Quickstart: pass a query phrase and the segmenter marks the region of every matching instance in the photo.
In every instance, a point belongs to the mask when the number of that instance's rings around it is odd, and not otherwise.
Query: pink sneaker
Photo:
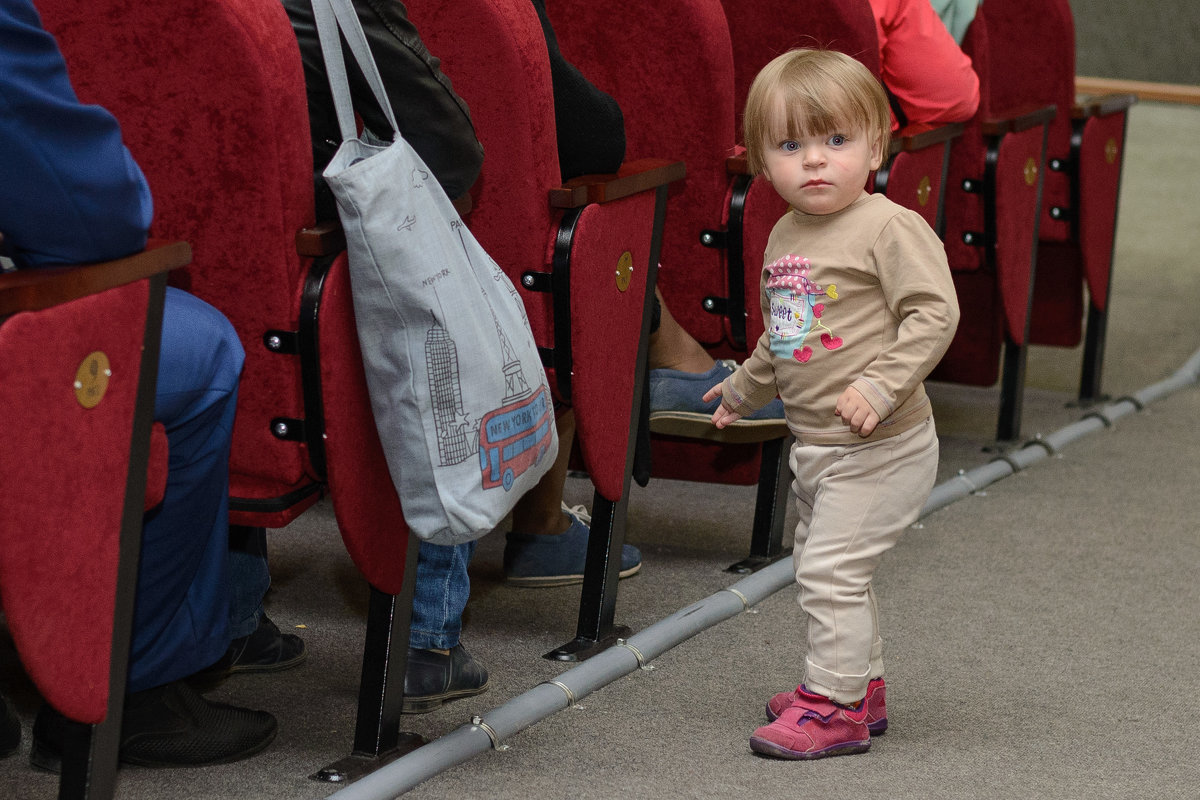
[[[886,687],[883,677],[871,680],[868,685],[866,697],[866,704],[867,714],[866,723],[872,736],[881,735],[887,730],[888,726],[886,707]],[[792,705],[798,697],[799,689],[795,691],[778,693],[769,700],[766,707],[766,713],[769,721],[775,721],[783,711]]]
[[[776,720],[756,730],[750,739],[750,747],[754,752],[786,759],[815,759],[830,756],[864,752],[870,747],[870,733],[866,724],[867,706],[864,701],[856,711],[836,704],[827,698],[798,689],[795,702],[783,711]]]

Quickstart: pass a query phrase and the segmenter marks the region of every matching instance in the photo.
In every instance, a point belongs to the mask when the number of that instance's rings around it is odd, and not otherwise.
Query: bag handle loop
[[[357,130],[339,30],[349,46],[375,97],[392,128],[393,138],[399,135],[399,130],[390,101],[360,22],[350,0],[311,0],[317,30],[343,142],[357,138]]]

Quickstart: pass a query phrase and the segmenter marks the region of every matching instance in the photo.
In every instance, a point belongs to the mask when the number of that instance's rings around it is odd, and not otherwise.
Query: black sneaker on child
[[[233,762],[247,758],[265,749],[274,740],[278,724],[272,714],[208,701],[182,680],[158,687],[129,694],[125,700],[118,757],[121,763],[149,767],[201,766]],[[67,718],[45,704],[35,718],[30,761],[36,767],[59,773],[64,746],[74,727],[83,725]]]

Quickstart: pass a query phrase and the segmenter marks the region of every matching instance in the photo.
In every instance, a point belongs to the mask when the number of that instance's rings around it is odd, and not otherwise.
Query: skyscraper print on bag
[[[480,292],[480,301],[489,310],[501,356],[499,366],[504,376],[504,393],[499,406],[486,412],[478,421],[465,412],[460,378],[458,346],[445,323],[446,315],[439,290],[440,280],[450,274],[447,268],[425,279],[437,302],[437,309],[430,309],[431,324],[425,337],[425,358],[430,400],[435,422],[440,467],[450,467],[463,462],[475,452],[479,456],[483,490],[501,486],[506,491],[511,489],[517,477],[542,460],[552,444],[553,406],[548,387],[543,382],[534,387],[529,384],[519,357],[497,316],[493,300],[509,302],[527,326],[523,303],[498,266],[490,262],[492,277],[498,288],[507,287],[507,294]],[[460,220],[451,223],[462,241],[464,225]],[[464,244],[464,254],[470,260],[472,252]]]
[[[805,342],[813,328],[821,329],[819,340],[825,350],[834,350],[842,346],[843,342],[821,319],[825,309],[825,302],[818,302],[818,298],[826,298],[832,301],[838,298],[836,286],[831,284],[823,288],[810,279],[810,259],[792,255],[784,255],[767,266],[769,277],[766,284],[770,307],[769,341],[772,352],[780,358],[792,358],[801,363],[808,363],[814,350]]]

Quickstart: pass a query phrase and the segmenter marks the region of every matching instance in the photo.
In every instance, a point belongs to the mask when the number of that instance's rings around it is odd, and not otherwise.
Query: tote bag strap
[[[343,142],[358,137],[352,102],[339,34],[339,28],[365,77],[379,105],[392,127],[393,138],[399,131],[391,104],[359,20],[350,0],[311,0],[320,43]]]

